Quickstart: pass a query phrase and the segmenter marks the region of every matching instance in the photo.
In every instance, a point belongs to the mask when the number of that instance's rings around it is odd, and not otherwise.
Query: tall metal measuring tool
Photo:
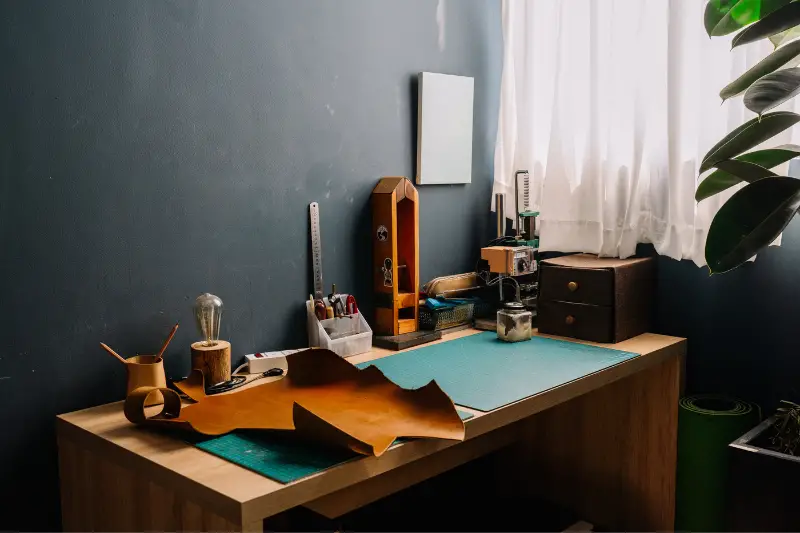
[[[536,225],[536,218],[540,212],[532,210],[532,202],[530,176],[528,170],[520,170],[515,173],[516,216],[516,221],[517,231],[516,238],[522,244],[538,248],[538,240],[535,235]]]
[[[312,251],[312,262],[314,282],[314,296],[315,300],[323,300],[322,257],[321,242],[321,235],[319,217],[319,206],[317,202],[312,202],[309,207]]]

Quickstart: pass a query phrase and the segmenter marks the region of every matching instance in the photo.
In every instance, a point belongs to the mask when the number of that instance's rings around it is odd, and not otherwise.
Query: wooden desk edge
[[[186,491],[193,498],[206,504],[221,516],[235,523],[240,523],[242,518],[242,503],[200,482],[164,466],[144,456],[134,452],[73,423],[63,416],[58,414],[56,424],[57,439],[60,449],[64,440],[79,444],[85,448],[117,463],[147,471],[151,480],[164,486]]]

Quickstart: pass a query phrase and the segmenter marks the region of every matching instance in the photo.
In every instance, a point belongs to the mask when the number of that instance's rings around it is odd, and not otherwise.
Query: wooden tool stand
[[[376,313],[375,334],[393,336],[418,331],[419,272],[419,222],[418,191],[406,177],[383,177],[372,192],[373,232],[373,269]]]

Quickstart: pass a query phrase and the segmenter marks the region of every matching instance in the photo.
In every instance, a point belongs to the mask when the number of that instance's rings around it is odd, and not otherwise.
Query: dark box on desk
[[[655,261],[651,258],[633,258],[629,259],[601,258],[587,254],[577,254],[541,261],[540,292],[538,306],[538,332],[604,343],[616,343],[650,330],[655,286]]]

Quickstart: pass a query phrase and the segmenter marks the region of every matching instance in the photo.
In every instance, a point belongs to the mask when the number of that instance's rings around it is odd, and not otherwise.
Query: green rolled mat
[[[757,405],[723,396],[707,395],[697,395],[682,398],[679,403],[676,515],[675,528],[680,531],[722,531],[726,529],[725,516],[726,490],[728,475],[728,444],[754,427],[760,420],[760,411]]]

